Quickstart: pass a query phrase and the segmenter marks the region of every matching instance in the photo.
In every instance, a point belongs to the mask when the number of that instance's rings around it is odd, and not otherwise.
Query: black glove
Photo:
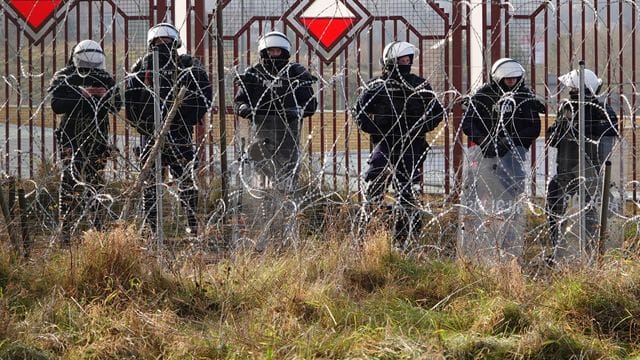
[[[248,118],[251,116],[252,112],[252,110],[250,106],[246,104],[243,104],[238,108],[237,115],[244,118]]]
[[[540,113],[546,113],[546,107],[543,102],[539,99],[536,98],[534,101],[533,108],[534,111]]]
[[[578,137],[578,135],[574,128],[571,127],[571,122],[563,120],[558,121],[558,120],[551,125],[547,131],[547,137],[549,140],[549,145],[553,147],[558,147],[561,141],[565,139],[573,139]]]
[[[289,108],[285,110],[285,115],[287,119],[288,120],[297,120],[302,118],[303,114],[302,109],[294,108]]]
[[[547,128],[547,137],[549,145],[549,146],[553,147],[557,147],[559,143],[562,136],[562,133],[561,126],[557,121]]]
[[[502,157],[506,155],[512,148],[512,145],[508,138],[504,137],[501,138],[500,137],[496,143],[496,152],[498,156],[498,157]]]

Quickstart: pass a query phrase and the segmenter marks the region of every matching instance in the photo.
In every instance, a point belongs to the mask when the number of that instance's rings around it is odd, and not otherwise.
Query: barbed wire
[[[214,98],[225,92],[229,108],[238,89],[246,91],[245,68],[260,62],[255,40],[272,29],[282,31],[292,40],[291,62],[300,62],[317,81],[312,86],[318,109],[311,117],[285,115],[296,126],[278,129],[294,140],[295,161],[284,165],[273,155],[282,150],[282,144],[262,144],[255,148],[257,124],[235,115],[224,119],[230,125],[227,149],[220,148],[220,121],[212,104],[192,143],[198,160],[181,164],[187,171],[178,177],[169,173],[159,184],[164,189],[166,248],[174,250],[188,246],[209,251],[247,246],[261,250],[268,246],[300,247],[307,239],[340,230],[357,245],[364,229],[418,213],[423,221],[402,251],[450,256],[468,244],[502,254],[498,241],[510,238],[519,240],[517,253],[530,261],[546,257],[551,247],[546,202],[548,181],[555,175],[556,149],[544,141],[561,100],[569,95],[557,83],[556,77],[571,70],[586,48],[587,64],[605,81],[599,109],[606,113],[606,104],[616,107],[622,133],[611,153],[613,167],[609,209],[611,247],[623,247],[622,240],[637,227],[637,185],[635,165],[637,93],[634,61],[624,56],[635,49],[638,20],[623,10],[636,8],[636,1],[589,4],[573,15],[566,1],[512,1],[501,5],[503,35],[501,52],[523,64],[527,84],[545,106],[547,114],[542,116],[541,133],[528,151],[512,153],[509,165],[495,157],[488,165],[478,146],[470,146],[453,111],[473,95],[467,70],[469,55],[465,54],[462,69],[452,68],[451,55],[454,31],[487,40],[482,63],[485,74],[492,63],[489,50],[496,47],[486,27],[481,34],[465,19],[460,28],[446,28],[438,8],[451,19],[454,2],[406,1],[392,4],[378,1],[340,2],[350,8],[361,6],[373,17],[352,37],[341,41],[350,43],[331,62],[319,57],[312,47],[315,34],[300,34],[289,25],[296,18],[284,15],[297,1],[243,1],[245,13],[237,1],[229,1],[223,13],[227,29],[224,34],[225,54],[215,51],[216,25],[211,8],[203,15],[205,37],[191,40],[191,48],[204,47],[204,68],[213,86]],[[104,45],[109,72],[116,77],[113,89],[126,89],[126,79],[136,75],[117,52],[128,47],[127,64],[146,48],[143,37],[150,19],[134,20],[110,7],[110,18],[99,19],[103,34],[81,32],[68,36],[68,28],[89,11],[69,2],[61,11],[63,20],[37,44],[29,44],[24,34],[5,34],[1,71],[5,86],[0,91],[0,111],[6,114],[0,133],[4,145],[0,152],[5,176],[17,177],[28,202],[29,231],[35,248],[46,249],[60,239],[61,224],[59,193],[62,173],[72,174],[75,198],[81,203],[73,217],[72,239],[99,219],[104,230],[119,223],[135,223],[152,244],[153,232],[146,228],[142,192],[132,195],[135,211],[131,217],[122,218],[127,193],[142,168],[140,157],[145,145],[122,110],[109,116],[109,133],[100,133],[101,140],[118,151],[109,154],[98,174],[105,180],[99,187],[72,168],[80,153],[62,162],[53,135],[59,123],[50,111],[49,81],[68,59],[68,50],[80,39],[93,38]],[[404,102],[404,109],[416,97],[429,96],[445,107],[439,125],[426,134],[430,148],[422,154],[420,167],[408,170],[388,157],[390,177],[404,171],[421,180],[412,190],[420,202],[402,203],[401,187],[388,186],[381,211],[372,212],[365,225],[358,221],[367,203],[366,163],[376,144],[372,136],[361,131],[354,120],[361,114],[353,110],[361,93],[374,85],[382,87],[389,102]],[[381,74],[382,47],[393,40],[408,41],[423,51],[416,55],[412,71],[424,77],[433,88],[428,90],[401,82],[397,86],[411,89],[409,97],[397,100],[388,80],[369,81]],[[596,194],[587,204],[579,205],[573,197],[561,221],[565,238],[576,238],[576,219],[586,211],[600,206]],[[273,74],[250,114],[255,118],[258,107],[283,107],[269,98],[274,86],[284,81],[291,87],[283,96],[289,96],[302,85],[281,73]],[[198,193],[197,234],[183,231],[189,227],[181,196],[188,190]],[[502,133],[516,120],[512,112],[522,106],[511,94],[503,94],[498,101],[512,110],[500,109],[497,120]],[[407,145],[426,135],[415,131],[418,119],[398,141],[399,157],[412,155]],[[497,154],[499,145],[514,150],[519,139],[507,135],[502,145],[497,132],[487,139]],[[502,168],[511,184],[503,189],[486,179]],[[386,114],[394,127],[407,119],[401,106]],[[88,126],[99,123],[98,113],[104,101],[92,102]],[[591,54],[588,47],[601,41],[601,35],[619,31]],[[216,57],[225,56],[225,74],[214,71]],[[116,6],[131,6],[144,14],[146,7],[134,0]],[[262,20],[250,20],[248,9],[260,8]],[[191,71],[183,71],[179,80],[198,82]],[[176,186],[188,176],[194,180],[189,190]],[[452,74],[463,71],[463,84],[452,84]],[[464,3],[458,5],[465,16],[476,4]],[[94,19],[104,16],[97,4],[91,3]],[[44,57],[43,66],[31,59],[33,52]],[[594,26],[573,26],[584,17]],[[552,21],[531,13],[540,8]],[[348,217],[348,229],[334,227]],[[310,102],[295,103],[295,109],[304,109]],[[227,81],[224,90],[218,84],[222,76]],[[502,198],[504,190],[513,193],[510,199]],[[542,56],[530,46],[545,48]],[[81,147],[91,138],[77,138]],[[292,177],[278,175],[279,170],[296,175]],[[171,108],[171,101],[161,103],[162,108]],[[517,176],[506,170],[520,168]],[[145,184],[148,188],[157,185],[154,180]],[[623,245],[635,250],[635,242]],[[6,12],[1,21],[10,21]],[[144,84],[151,94],[152,84]]]

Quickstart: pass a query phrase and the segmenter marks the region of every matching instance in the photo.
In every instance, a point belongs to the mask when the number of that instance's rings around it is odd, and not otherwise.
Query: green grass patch
[[[514,263],[487,268],[458,261],[409,256],[391,250],[386,232],[374,233],[361,250],[353,248],[350,241],[337,236],[325,238],[313,237],[301,248],[255,253],[241,250],[220,258],[196,251],[167,262],[161,253],[145,250],[136,232],[122,227],[107,233],[87,232],[79,245],[69,250],[52,249],[36,261],[24,261],[3,249],[0,260],[0,359],[97,358],[227,359],[356,358],[401,359],[583,359],[628,358],[640,354],[638,320],[640,313],[640,265],[636,259],[618,255],[608,257],[600,268],[561,269],[531,277]]]

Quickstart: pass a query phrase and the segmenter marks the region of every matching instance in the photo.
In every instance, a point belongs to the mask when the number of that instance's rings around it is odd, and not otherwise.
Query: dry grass
[[[640,265],[635,258],[610,257],[600,269],[576,266],[531,278],[514,263],[488,269],[452,260],[407,256],[391,251],[387,232],[373,228],[361,250],[354,247],[345,230],[308,240],[301,248],[259,253],[240,251],[213,259],[210,254],[195,253],[169,265],[161,254],[146,251],[133,228],[119,228],[107,233],[86,232],[80,244],[69,251],[56,250],[42,258],[26,261],[14,257],[6,247],[0,253],[0,359],[106,359],[143,358],[182,359],[255,358],[278,359],[290,358],[523,359],[581,359],[624,358],[640,355]],[[345,217],[338,214],[332,222]]]

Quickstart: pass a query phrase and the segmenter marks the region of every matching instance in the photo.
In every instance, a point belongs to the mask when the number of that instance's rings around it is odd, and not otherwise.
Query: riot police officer
[[[312,85],[318,80],[300,64],[290,62],[291,43],[284,33],[273,31],[261,37],[258,42],[260,57],[259,63],[246,69],[245,73],[238,76],[237,83],[238,88],[234,101],[235,114],[250,121],[252,129],[252,138],[247,150],[249,160],[253,162],[258,172],[268,178],[276,189],[290,192],[296,189],[299,169],[300,133],[303,118],[313,115],[317,108],[317,102]]]
[[[514,195],[524,192],[524,183],[525,173],[522,161],[540,133],[541,127],[539,113],[544,113],[546,109],[525,84],[524,80],[525,70],[515,59],[503,58],[494,63],[491,70],[491,81],[479,88],[471,98],[463,118],[462,125],[463,131],[468,137],[472,144],[480,146],[484,158],[500,159],[500,163],[496,170],[504,172],[498,176],[505,189]]]
[[[66,66],[54,74],[48,92],[51,97],[51,107],[54,113],[63,115],[59,126],[55,131],[56,139],[62,163],[61,181],[59,199],[59,210],[61,225],[61,241],[63,245],[69,245],[72,226],[81,208],[82,203],[89,204],[89,209],[97,210],[100,205],[96,197],[100,194],[104,186],[104,180],[101,173],[113,148],[110,144],[109,135],[109,113],[116,114],[122,106],[119,90],[112,75],[105,70],[105,55],[99,44],[91,40],[83,40],[74,47],[70,60]],[[96,212],[92,224],[99,228],[103,216]]]
[[[185,209],[187,220],[187,233],[193,235],[197,234],[197,189],[192,175],[197,166],[194,146],[192,138],[194,126],[198,124],[211,106],[212,98],[212,87],[207,73],[200,61],[187,54],[178,55],[176,50],[182,46],[178,30],[170,23],[159,23],[148,30],[147,37],[148,52],[136,62],[126,83],[125,100],[127,118],[142,136],[144,145],[141,155],[141,163],[155,160],[147,158],[155,140],[154,114],[153,85],[155,76],[159,77],[162,118],[165,119],[180,88],[185,87],[187,92],[172,122],[162,149],[162,166],[168,166],[172,175],[177,181],[180,193],[180,199]],[[155,188],[149,178],[143,191],[143,201],[147,223],[155,230],[157,214]],[[159,74],[153,74],[153,49],[159,52]]]
[[[364,132],[369,134],[374,147],[368,161],[369,166],[364,176],[366,182],[364,216],[360,224],[362,228],[371,218],[372,212],[383,205],[384,194],[390,184],[395,190],[397,204],[393,232],[394,247],[401,249],[406,247],[410,235],[419,233],[422,226],[420,208],[414,185],[420,181],[423,166],[429,146],[425,137],[426,133],[436,128],[443,118],[443,108],[435,96],[429,82],[410,72],[417,51],[416,47],[407,42],[395,41],[386,45],[383,51],[383,70],[381,76],[370,81],[362,88],[353,110],[353,116],[359,128]]]
[[[557,254],[566,255],[566,242],[561,235],[561,220],[566,210],[567,200],[578,191],[579,177],[578,171],[579,161],[578,128],[580,75],[578,70],[574,70],[559,77],[559,82],[569,89],[569,98],[560,102],[555,123],[550,127],[548,134],[550,141],[550,145],[557,148],[557,157],[556,161],[557,173],[549,182],[547,192],[547,210],[551,241],[555,252],[548,260],[554,260]],[[603,83],[592,70],[584,69],[585,97],[584,109],[585,131],[585,179],[586,197],[588,209],[586,213],[586,229],[588,237],[583,250],[592,256],[595,244],[595,233],[597,225],[597,210],[592,201],[596,199],[599,179],[603,165],[609,157],[618,135],[617,127],[618,123],[617,117],[611,106],[600,101],[597,96]]]
[[[469,154],[473,159],[467,163],[477,172],[469,175],[463,199],[471,203],[463,205],[472,207],[479,202],[484,203],[479,211],[491,211],[508,217],[506,221],[484,224],[485,219],[477,219],[484,223],[466,226],[471,233],[478,231],[477,239],[464,239],[465,244],[458,247],[464,252],[471,250],[482,252],[472,255],[484,257],[483,253],[488,253],[491,258],[497,254],[500,259],[512,256],[519,258],[523,254],[524,246],[520,232],[522,220],[520,208],[517,202],[518,197],[525,193],[526,168],[525,162],[529,148],[533,145],[541,130],[540,114],[546,111],[545,107],[525,84],[525,71],[521,64],[511,58],[501,58],[492,65],[489,82],[485,83],[469,98],[462,122],[462,130],[470,141]],[[478,229],[491,230],[492,234],[486,234]],[[501,229],[495,229],[493,225],[499,225]]]

